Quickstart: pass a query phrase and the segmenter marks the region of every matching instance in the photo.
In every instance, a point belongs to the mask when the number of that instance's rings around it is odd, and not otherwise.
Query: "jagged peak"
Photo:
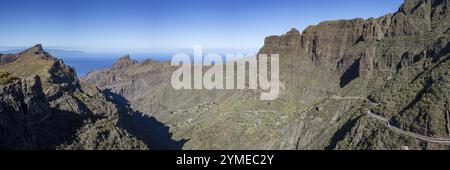
[[[113,68],[120,69],[120,68],[124,68],[137,63],[137,61],[131,59],[130,55],[127,54],[120,58],[113,64]]]
[[[142,62],[143,65],[147,64],[158,63],[156,60],[151,59],[147,59],[143,61]]]
[[[424,3],[428,3],[431,1],[429,0],[405,0],[401,6],[400,5],[399,12],[401,12],[405,14],[411,14],[414,10],[416,8],[420,5]]]
[[[121,60],[126,61],[131,61],[131,58],[129,54],[128,54],[126,55],[125,55],[120,58],[119,57],[119,61],[123,61]]]
[[[287,32],[288,35],[293,34],[301,34],[300,31],[295,28],[292,28],[291,30]]]
[[[36,44],[36,45],[32,47],[27,49],[27,50],[24,51],[27,53],[42,53],[44,52],[43,48],[41,44]]]
[[[45,79],[44,81],[56,84],[62,84],[64,83],[75,84],[78,82],[75,70],[71,67],[65,64],[62,59],[59,59],[44,51],[41,44],[38,44],[18,54],[16,58],[8,59],[12,61],[5,62],[2,68],[11,73],[20,77],[25,77],[36,74]],[[21,69],[16,69],[21,66]]]
[[[45,60],[55,60],[53,61],[59,60],[43,49],[43,47],[41,44],[37,44],[32,47],[27,49],[26,50],[21,52],[18,54],[18,58],[21,58],[38,57]]]
[[[42,44],[37,44],[32,47],[37,48],[41,50],[43,49]]]
[[[295,28],[292,28],[292,29],[287,32],[287,33],[280,36],[281,35],[274,35],[266,37],[265,41],[267,42],[265,43],[269,43],[269,42],[274,40],[272,39],[277,39],[283,37],[299,37],[301,36],[301,32]]]
[[[424,5],[429,5],[429,7],[434,8],[435,8],[442,5],[448,5],[449,1],[447,0],[404,0],[404,1],[398,10],[397,14],[398,13],[402,13],[406,15],[412,14],[417,9],[421,6]],[[445,6],[444,8],[446,8]]]
[[[294,49],[300,46],[301,32],[295,28],[290,29],[287,33],[280,36],[278,35],[274,35],[266,37],[264,42],[264,46],[260,49],[259,53],[261,54],[265,54],[272,53],[273,50],[283,50]]]

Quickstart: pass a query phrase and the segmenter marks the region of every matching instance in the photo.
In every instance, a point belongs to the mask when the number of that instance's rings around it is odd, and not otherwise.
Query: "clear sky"
[[[0,47],[7,47],[30,46],[37,43],[41,43],[47,47],[57,47],[102,52],[149,52],[164,51],[176,49],[190,49],[197,44],[209,49],[224,49],[255,50],[261,47],[266,36],[282,34],[294,27],[302,31],[306,26],[318,23],[325,20],[377,17],[389,12],[395,12],[404,0],[0,0]]]

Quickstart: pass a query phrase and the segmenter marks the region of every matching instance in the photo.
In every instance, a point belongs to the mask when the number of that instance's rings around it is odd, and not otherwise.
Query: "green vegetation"
[[[15,79],[15,77],[11,76],[11,74],[7,72],[0,70],[0,85],[9,83]]]
[[[431,62],[431,59],[424,59],[409,67],[389,77],[385,84],[376,88],[370,93],[369,98],[371,102],[366,102],[348,111],[347,114],[361,117],[355,119],[354,125],[351,125],[351,130],[347,130],[342,138],[337,144],[335,149],[422,149],[449,149],[442,145],[433,144],[422,142],[414,138],[398,134],[386,127],[386,125],[378,121],[365,116],[369,109],[387,118],[391,118],[396,126],[404,130],[432,137],[443,138],[448,138],[449,134],[447,127],[448,123],[448,119],[445,113],[448,109],[449,105],[450,87],[450,61],[447,54],[438,61]]]
[[[7,72],[11,73],[12,76],[19,77],[26,77],[32,75],[39,75],[42,79],[49,78],[49,71],[52,65],[53,61],[54,60],[48,60],[44,59],[39,56],[31,55],[33,56],[22,56],[16,61],[6,65],[2,66],[2,69],[6,71]]]
[[[445,59],[429,69],[423,68],[425,60],[413,66],[401,71],[389,81],[381,88],[371,94],[371,98],[376,102],[382,104],[374,110],[392,118],[398,126],[406,130],[431,136],[435,136],[444,137],[449,135],[446,129],[446,122],[445,113],[448,106],[449,88],[450,78],[449,73],[450,67],[449,60]]]

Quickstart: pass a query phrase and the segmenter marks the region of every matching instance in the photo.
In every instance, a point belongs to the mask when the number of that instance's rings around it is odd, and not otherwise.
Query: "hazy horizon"
[[[18,0],[4,0],[0,12],[0,23],[2,23],[0,47],[27,47],[40,43],[47,47],[54,47],[91,52],[134,53],[168,52],[192,49],[195,45],[201,45],[206,49],[230,49],[248,52],[255,52],[264,44],[264,38],[270,35],[280,35],[293,28],[301,30],[310,25],[314,25],[326,20],[379,17],[387,13],[395,12],[403,0],[383,0],[373,1],[345,0],[337,1],[333,0],[317,1],[288,0],[272,1],[247,0],[243,1],[229,0],[220,0],[212,2],[205,0],[184,1],[174,0],[153,0],[149,1],[139,0],[123,0],[113,1],[97,0],[87,1],[69,0],[65,1],[47,0],[38,1]]]

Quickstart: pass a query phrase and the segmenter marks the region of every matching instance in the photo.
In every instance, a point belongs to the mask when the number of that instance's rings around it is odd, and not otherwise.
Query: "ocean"
[[[120,58],[126,54],[119,54],[97,53],[68,53],[66,54],[59,54],[54,56],[61,59],[68,65],[72,67],[76,70],[78,77],[82,77],[91,71],[96,70],[100,70],[105,69],[110,67]],[[138,61],[142,61],[146,59],[150,59],[162,62],[166,61],[170,61],[173,54],[163,53],[153,53],[149,54],[130,54],[131,59]]]
[[[81,77],[85,76],[88,73],[93,70],[100,70],[104,69],[109,68],[120,58],[126,54],[109,54],[105,53],[101,54],[87,53],[63,53],[56,55],[52,55],[63,60],[66,64],[75,68],[78,76]],[[154,53],[144,54],[130,54],[131,60],[142,61],[148,59],[150,59],[161,62],[170,61],[175,54],[167,53]],[[221,54],[217,53],[222,57],[223,61],[226,61],[226,53]],[[191,57],[191,61],[193,61],[193,54],[186,54]],[[234,52],[230,54],[235,54]]]
[[[44,49],[48,52],[53,56],[63,60],[66,64],[76,69],[77,76],[82,77],[91,71],[96,70],[101,70],[109,68],[120,58],[127,54],[123,53],[92,53],[80,51],[74,51],[51,49]],[[142,60],[150,59],[161,62],[170,61],[176,53],[132,53],[128,55],[130,55],[131,59],[138,61],[144,61]],[[1,50],[0,48],[0,53],[4,54],[17,53],[26,49],[24,47],[23,49]],[[238,54],[236,53],[247,54],[237,50],[235,51],[224,52],[218,53],[223,59],[225,61],[226,54]],[[193,53],[184,53],[191,57],[191,60],[193,60]],[[211,52],[204,52],[204,55],[209,53]]]

